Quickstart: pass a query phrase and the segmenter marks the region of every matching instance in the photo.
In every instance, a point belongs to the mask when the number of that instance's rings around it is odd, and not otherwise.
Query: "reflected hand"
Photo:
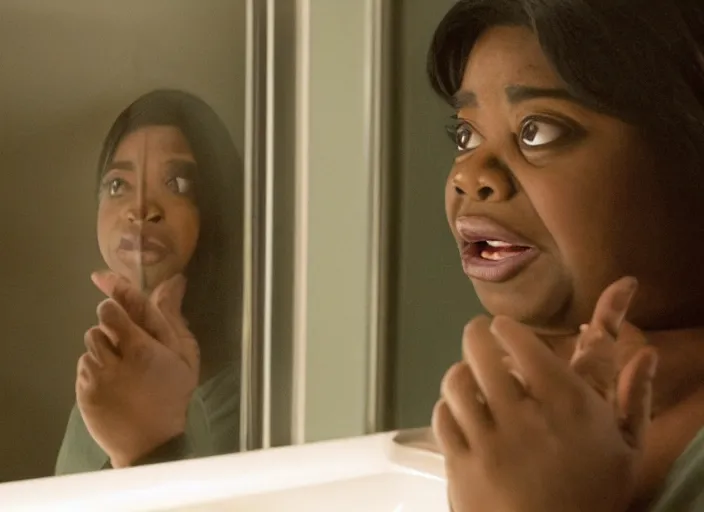
[[[486,510],[532,512],[624,511],[632,497],[645,428],[649,425],[652,385],[656,356],[652,350],[642,349],[628,362],[619,375],[613,349],[614,339],[632,336],[634,330],[621,330],[621,324],[633,293],[626,281],[621,281],[608,288],[599,300],[592,323],[582,334],[571,368],[560,359],[529,329],[507,318],[478,318],[466,326],[463,342],[464,360],[450,368],[442,381],[442,396],[433,413],[433,430],[446,459],[450,502],[455,512]]]
[[[110,297],[99,305],[97,312],[99,324],[85,332],[87,352],[79,359],[76,385],[77,403],[89,432],[110,458],[113,467],[128,466],[185,430],[188,404],[199,380],[199,354],[197,342],[186,326],[180,312],[181,303],[185,290],[185,278],[176,276],[158,286],[149,298],[125,281],[111,272],[93,277],[97,286]]]

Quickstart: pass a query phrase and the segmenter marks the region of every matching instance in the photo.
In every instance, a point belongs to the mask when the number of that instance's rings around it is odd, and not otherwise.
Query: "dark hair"
[[[436,29],[428,55],[427,72],[433,89],[449,103],[459,89],[471,49],[482,32],[496,25],[516,25],[528,27],[535,33],[546,56],[573,94],[588,106],[642,128],[646,136],[667,138],[654,139],[685,158],[691,170],[701,175],[697,168],[704,160],[704,1],[700,0],[458,0]]]
[[[200,345],[203,364],[215,369],[233,361],[239,341],[242,286],[242,274],[243,172],[241,159],[233,143],[227,128],[211,107],[194,95],[176,90],[155,90],[140,97],[119,115],[106,136],[98,162],[98,181],[101,181],[120,143],[126,135],[142,127],[159,125],[178,127],[189,142],[198,166],[195,188],[201,223],[197,247],[186,271],[188,286],[182,310]]]

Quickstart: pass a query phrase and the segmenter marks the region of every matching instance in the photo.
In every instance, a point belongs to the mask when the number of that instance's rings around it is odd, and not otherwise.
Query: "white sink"
[[[11,483],[0,485],[0,503],[3,511],[117,511],[206,512],[225,511],[248,512],[328,512],[447,512],[445,479],[440,456],[424,449],[423,443],[409,442],[418,439],[417,435],[389,433],[358,438],[129,469]]]
[[[217,502],[167,509],[176,512],[198,512],[233,511],[266,512],[294,510],[293,503],[296,511],[317,512],[329,511],[342,512],[423,512],[446,510],[441,505],[445,498],[444,485],[440,482],[418,475],[390,472],[351,479],[341,480],[326,484],[298,487],[293,489],[243,496]]]

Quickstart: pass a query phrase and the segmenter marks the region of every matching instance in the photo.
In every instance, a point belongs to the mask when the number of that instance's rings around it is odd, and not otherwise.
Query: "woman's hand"
[[[99,324],[85,332],[86,353],[79,359],[76,385],[77,403],[89,432],[94,439],[109,456],[113,467],[126,467],[184,431],[188,405],[199,379],[199,354],[197,342],[186,326],[180,312],[181,304],[185,290],[185,279],[180,275],[162,283],[149,298],[113,273],[94,275],[94,282],[110,298],[99,304],[97,312]]]
[[[619,373],[614,342],[632,343],[624,337],[641,335],[633,328],[624,333],[621,326],[635,289],[633,281],[624,279],[609,287],[600,298],[591,323],[582,332],[571,365],[560,359],[526,327],[506,318],[498,317],[492,321],[482,316],[465,327],[463,343],[464,360],[451,368],[442,381],[442,396],[433,413],[433,429],[446,459],[450,501],[454,512],[489,510],[500,512],[613,512],[625,510],[631,500],[644,431],[649,422],[652,379],[657,358],[652,350],[642,348]]]

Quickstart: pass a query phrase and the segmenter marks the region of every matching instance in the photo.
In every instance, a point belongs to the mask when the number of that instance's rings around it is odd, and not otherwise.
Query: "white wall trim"
[[[331,2],[327,0],[296,0],[296,98],[295,219],[292,406],[291,424],[292,442],[296,444],[345,435],[359,435],[380,430],[380,365],[384,363],[382,313],[385,297],[382,253],[385,247],[383,217],[384,121],[383,82],[384,52],[384,14],[389,0],[358,0],[354,2]],[[347,254],[339,246],[346,243],[339,230],[346,230],[350,236]]]
[[[292,423],[291,427],[293,444],[301,444],[305,442],[306,409],[307,334],[308,256],[309,197],[310,105],[310,0],[297,0],[296,53],[296,138],[295,193],[296,215],[294,223],[295,237],[294,269],[293,342]]]

